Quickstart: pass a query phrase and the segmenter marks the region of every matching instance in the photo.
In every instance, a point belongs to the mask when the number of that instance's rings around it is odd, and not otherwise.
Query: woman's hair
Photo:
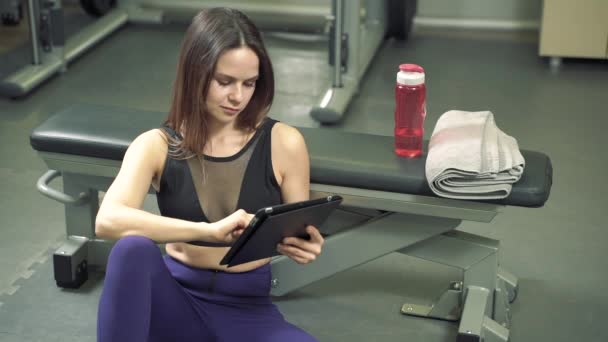
[[[176,140],[169,136],[171,149],[177,155],[184,157],[201,154],[208,137],[208,115],[206,105],[206,99],[218,60],[225,51],[241,47],[249,47],[259,58],[259,74],[254,92],[248,104],[237,118],[236,127],[249,131],[254,130],[256,125],[269,110],[274,97],[274,78],[272,66],[259,31],[249,18],[238,10],[226,8],[211,8],[203,10],[194,17],[186,33],[180,52],[169,115],[164,124],[183,135],[183,139]]]

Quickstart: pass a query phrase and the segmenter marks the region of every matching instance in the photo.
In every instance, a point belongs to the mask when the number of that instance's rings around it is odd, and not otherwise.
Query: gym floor
[[[458,229],[501,240],[501,265],[520,278],[520,293],[512,308],[511,342],[608,341],[608,330],[604,325],[608,304],[606,267],[608,230],[604,230],[608,182],[601,181],[608,166],[605,149],[605,128],[608,123],[608,65],[606,61],[566,60],[560,70],[551,71],[546,59],[538,57],[536,33],[520,35],[430,30],[415,30],[408,43],[387,40],[378,52],[343,120],[330,129],[392,135],[393,90],[398,63],[419,62],[427,71],[428,111],[425,134],[428,139],[439,116],[449,109],[493,111],[499,128],[516,138],[522,148],[542,151],[550,156],[554,165],[554,184],[550,198],[542,209],[507,207],[489,224],[464,222]],[[48,169],[29,144],[29,132],[55,112],[74,103],[92,103],[159,111],[168,109],[177,53],[186,26],[178,24],[159,26],[126,26],[70,65],[67,72],[49,80],[28,97],[0,100],[0,341],[95,341],[96,308],[103,281],[102,272],[91,273],[89,281],[79,290],[66,290],[55,287],[49,256],[64,237],[65,225],[62,205],[39,194],[34,183]],[[318,337],[320,341],[455,341],[457,323],[403,316],[398,312],[404,302],[428,304],[453,280],[458,280],[458,271],[400,254],[392,254],[312,284],[276,301],[287,319]],[[291,41],[267,33],[266,40],[275,66],[278,92],[270,116],[295,126],[316,126],[307,113],[328,82],[329,72],[324,41]],[[3,58],[25,46],[18,38],[20,30],[16,27],[5,41],[6,31],[0,31],[0,74],[8,68]],[[153,197],[146,200],[146,209],[156,211]],[[15,60],[27,64],[26,56]]]

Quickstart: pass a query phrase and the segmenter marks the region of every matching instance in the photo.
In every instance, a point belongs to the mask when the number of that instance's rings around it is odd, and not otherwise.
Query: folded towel
[[[440,117],[431,136],[426,163],[426,177],[432,191],[439,196],[458,199],[498,199],[507,197],[511,193],[512,185],[520,179],[525,166],[525,161],[520,151],[516,140],[502,131],[496,126],[493,115],[490,111],[470,112],[452,110],[445,113]]]

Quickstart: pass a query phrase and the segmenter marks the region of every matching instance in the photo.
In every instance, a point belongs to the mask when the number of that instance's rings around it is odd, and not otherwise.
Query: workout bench
[[[366,220],[327,236],[324,251],[316,262],[304,267],[298,266],[281,256],[272,260],[272,295],[280,296],[308,284],[391,253],[396,252],[460,268],[464,277],[451,283],[446,291],[431,306],[404,304],[401,311],[405,314],[449,320],[459,320],[458,341],[509,341],[510,303],[515,300],[518,288],[517,278],[499,266],[498,241],[454,230],[463,221],[491,222],[503,206],[541,207],[548,198],[552,182],[552,167],[550,159],[543,153],[523,150],[526,168],[521,180],[515,184],[509,197],[503,200],[487,202],[455,200],[437,197],[431,191],[425,178],[425,157],[410,159],[400,158],[393,154],[393,137],[346,132],[323,128],[299,128],[308,145],[311,162],[311,198],[319,197],[330,193],[342,195],[344,208],[355,208],[367,216]],[[98,191],[106,191],[117,173],[128,145],[140,133],[160,126],[166,114],[161,113],[94,105],[76,105],[54,115],[32,132],[29,142],[50,168],[38,181],[37,187],[45,195],[65,204],[66,240],[53,256],[54,272],[57,285],[63,287],[79,287],[87,278],[89,266],[104,267],[113,242],[98,239],[94,234],[95,218],[98,208]],[[63,176],[63,192],[50,188],[49,183],[58,176]]]

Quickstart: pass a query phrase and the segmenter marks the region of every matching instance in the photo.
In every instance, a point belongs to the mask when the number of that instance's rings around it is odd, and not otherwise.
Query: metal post
[[[32,64],[37,65],[41,64],[40,52],[38,42],[38,27],[36,5],[36,0],[28,0],[28,17],[30,29],[30,33],[32,50]]]
[[[334,62],[333,60],[334,68],[333,87],[342,87],[342,61],[341,63],[342,56],[341,52],[342,52],[343,18],[343,0],[335,0],[332,9],[335,11],[334,16]]]

